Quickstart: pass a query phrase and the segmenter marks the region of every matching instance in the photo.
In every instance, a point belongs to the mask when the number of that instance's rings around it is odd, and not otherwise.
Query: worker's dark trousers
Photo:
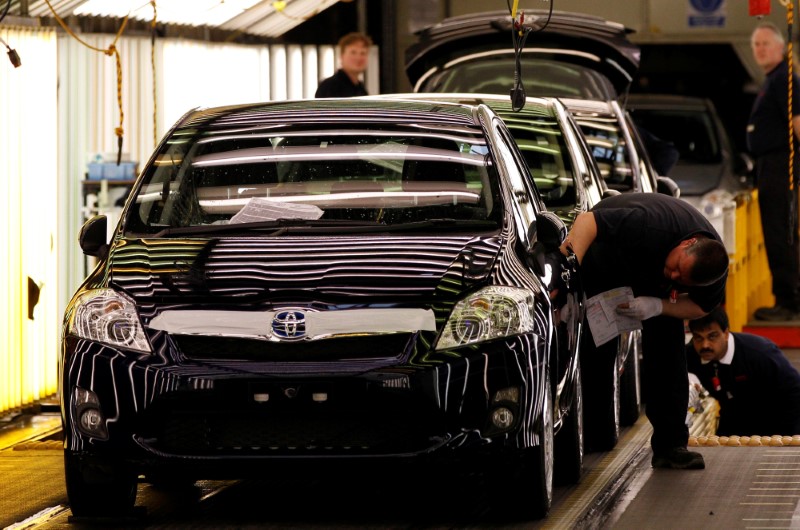
[[[642,335],[643,343],[642,386],[646,415],[653,428],[651,444],[654,453],[663,453],[674,447],[687,447],[689,431],[686,422],[689,392],[687,368],[685,354],[684,326],[683,320],[664,316],[659,316],[643,321]]]
[[[788,151],[775,151],[759,157],[756,162],[756,174],[759,204],[765,247],[769,266],[772,277],[772,290],[777,304],[798,311],[798,282],[800,282],[800,246],[797,234],[797,215],[795,211],[793,227],[790,221],[791,194],[789,190],[788,159]],[[793,208],[797,207],[797,187],[794,192],[795,198]],[[796,153],[796,158],[800,160],[800,153]],[[798,171],[797,161],[794,170]]]

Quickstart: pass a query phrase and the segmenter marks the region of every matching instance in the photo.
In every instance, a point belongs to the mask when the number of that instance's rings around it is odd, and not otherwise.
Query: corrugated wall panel
[[[0,414],[28,405],[56,391],[55,349],[58,333],[57,299],[58,283],[56,245],[59,235],[56,201],[57,187],[57,46],[55,32],[46,30],[4,28],[3,38],[21,55],[22,67],[14,69],[8,61],[2,61],[0,79],[0,154],[3,192],[0,196],[0,250],[5,256],[4,266],[0,268]]]

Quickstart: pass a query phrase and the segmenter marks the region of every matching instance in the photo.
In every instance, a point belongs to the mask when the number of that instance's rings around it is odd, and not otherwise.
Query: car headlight
[[[503,286],[490,286],[476,292],[456,304],[437,342],[436,349],[447,349],[533,331],[534,297],[532,292],[526,289]]]
[[[97,289],[81,294],[76,301],[68,327],[68,333],[78,337],[118,347],[146,352],[152,351],[146,337],[133,301],[127,296],[110,289]]]

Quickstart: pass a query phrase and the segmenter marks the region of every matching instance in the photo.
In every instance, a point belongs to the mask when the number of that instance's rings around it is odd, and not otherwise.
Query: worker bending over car
[[[630,193],[609,197],[599,202],[593,209],[578,216],[560,249],[564,255],[574,252],[580,264],[587,297],[615,288],[630,286],[634,295],[633,300],[618,307],[616,312],[642,321],[643,356],[642,379],[646,415],[653,428],[651,443],[653,454],[651,463],[654,468],[703,469],[705,465],[702,455],[687,449],[689,433],[685,421],[688,404],[688,377],[685,352],[684,320],[702,317],[723,301],[727,276],[728,255],[719,235],[708,221],[696,208],[676,198],[657,193]],[[603,359],[613,359],[616,354],[616,341],[610,341],[596,348],[591,341],[585,341],[589,348],[581,356],[583,362],[591,363]]]

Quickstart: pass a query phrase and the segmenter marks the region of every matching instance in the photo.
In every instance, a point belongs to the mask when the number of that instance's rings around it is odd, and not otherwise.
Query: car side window
[[[625,192],[633,191],[635,187],[632,165],[628,152],[629,147],[615,119],[595,116],[585,116],[577,117],[577,121],[586,138],[599,169],[602,178],[609,189]]]

